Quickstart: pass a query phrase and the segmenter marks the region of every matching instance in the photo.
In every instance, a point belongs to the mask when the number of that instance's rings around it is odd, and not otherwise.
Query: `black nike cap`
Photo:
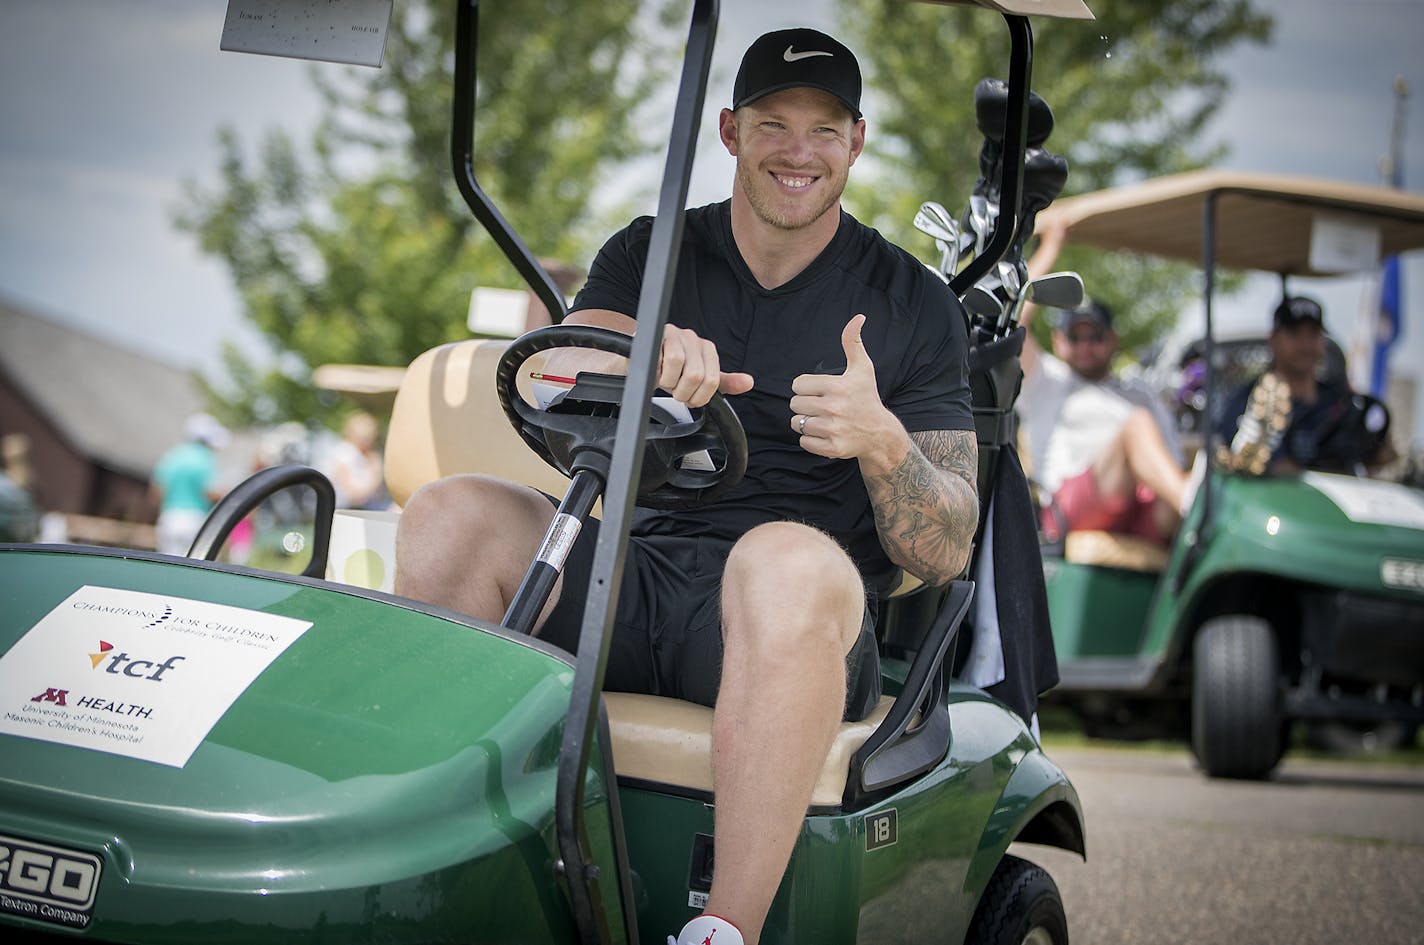
[[[1311,298],[1303,296],[1286,297],[1273,312],[1273,329],[1292,328],[1304,323],[1313,323],[1323,329],[1323,312],[1320,303]]]
[[[766,33],[755,41],[745,53],[733,86],[733,109],[740,108],[772,93],[795,87],[809,87],[828,92],[846,105],[856,120],[861,119],[860,102],[862,87],[861,73],[856,58],[847,47],[824,33],[808,28],[795,28]]]

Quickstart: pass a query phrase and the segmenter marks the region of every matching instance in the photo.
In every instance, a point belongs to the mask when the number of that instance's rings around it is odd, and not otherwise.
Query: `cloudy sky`
[[[218,162],[216,128],[227,123],[251,143],[268,127],[283,126],[301,141],[318,113],[305,62],[219,51],[227,0],[2,0],[0,12],[0,297],[175,363],[212,368],[223,337],[252,346],[225,271],[170,225],[185,179],[213,185]],[[1417,48],[1424,31],[1424,0],[1258,0],[1278,20],[1271,47],[1245,47],[1226,60],[1234,92],[1210,132],[1232,148],[1225,166],[1377,183],[1393,117],[1393,78],[1403,74],[1414,93],[1406,125],[1405,185],[1424,192],[1424,61]],[[764,0],[722,0],[722,26],[709,102],[720,106],[742,48],[762,30],[801,23],[835,31],[827,0],[767,4]],[[1406,266],[1406,339],[1394,362],[1395,373],[1424,374],[1424,254],[1415,253]],[[1351,278],[1308,288],[1324,299],[1333,332],[1347,336],[1369,286]],[[705,134],[692,199],[698,202],[724,197],[731,166]],[[1279,287],[1266,278],[1225,306],[1225,321],[1261,327]],[[1421,390],[1415,438],[1424,441],[1424,394]]]

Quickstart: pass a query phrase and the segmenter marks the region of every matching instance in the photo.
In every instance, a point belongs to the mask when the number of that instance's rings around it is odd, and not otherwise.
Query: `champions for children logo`
[[[68,604],[77,611],[105,617],[126,618],[135,618],[141,629],[153,629],[166,623],[174,616],[174,609],[171,602],[161,599],[151,606],[131,606],[117,605],[105,597],[87,597],[75,595]]]
[[[60,602],[0,658],[0,735],[10,734],[140,758],[181,768],[221,717],[280,654],[312,626],[310,622],[243,608],[119,589],[87,586]]]

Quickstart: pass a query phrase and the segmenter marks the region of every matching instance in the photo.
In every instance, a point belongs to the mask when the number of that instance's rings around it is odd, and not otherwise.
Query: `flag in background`
[[[1376,321],[1370,389],[1371,395],[1383,400],[1387,392],[1389,356],[1401,332],[1402,276],[1399,256],[1391,256],[1385,260],[1381,280],[1379,309]]]
[[[1381,277],[1379,306],[1375,324],[1370,390],[1372,396],[1383,399],[1388,391],[1388,371],[1390,354],[1401,333],[1403,292],[1401,264],[1398,256],[1390,256],[1384,261]],[[1382,165],[1389,187],[1403,189],[1403,128],[1408,86],[1402,74],[1394,80],[1395,106],[1389,153],[1383,159]]]

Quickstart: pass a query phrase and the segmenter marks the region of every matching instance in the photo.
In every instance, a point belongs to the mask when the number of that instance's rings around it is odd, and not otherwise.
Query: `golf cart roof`
[[[981,6],[1011,15],[1080,19],[1095,19],[1084,0],[921,0],[921,2],[940,3],[946,5]]]
[[[1071,225],[1071,242],[1198,263],[1202,262],[1204,204],[1210,195],[1217,195],[1216,264],[1221,267],[1306,276],[1337,274],[1313,268],[1310,259],[1311,229],[1317,213],[1379,228],[1381,258],[1424,246],[1424,196],[1388,188],[1293,176],[1203,169],[1062,199],[1043,214]]]

